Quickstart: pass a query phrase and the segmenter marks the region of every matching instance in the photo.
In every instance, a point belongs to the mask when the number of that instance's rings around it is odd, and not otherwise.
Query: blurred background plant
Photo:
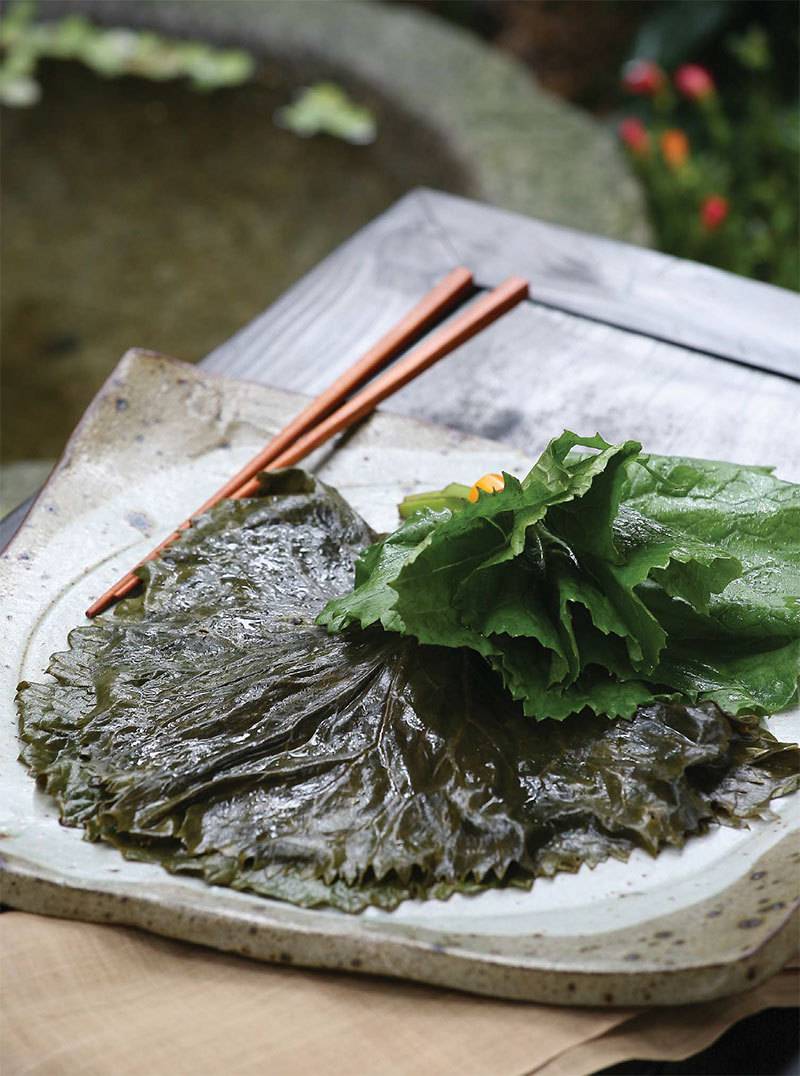
[[[39,21],[36,0],[16,0],[0,18],[0,104],[10,107],[31,107],[41,99],[42,87],[36,76],[40,60],[72,60],[80,63],[99,76],[107,78],[130,76],[155,81],[185,79],[191,88],[202,93],[245,84],[256,77],[256,59],[245,49],[219,48],[201,41],[174,40],[151,31],[99,27],[79,13],[48,21]],[[324,133],[359,146],[369,144],[376,136],[376,121],[369,109],[352,101],[341,85],[327,81],[296,90],[291,103],[275,111],[275,122],[302,138]]]
[[[789,288],[800,289],[800,268],[798,191],[800,187],[800,138],[797,105],[782,107],[769,78],[774,63],[764,28],[754,26],[742,34],[729,36],[726,46],[741,67],[741,102],[738,108],[729,105],[717,88],[715,78],[706,67],[692,63],[681,64],[669,79],[661,66],[650,59],[635,59],[626,68],[621,82],[627,93],[647,104],[645,119],[628,115],[619,123],[619,134],[645,186],[659,246],[667,252],[697,260]]]
[[[786,0],[417,0],[423,7],[481,36],[528,65],[544,87],[586,109],[618,131],[647,192],[656,245],[663,250],[790,288],[799,289],[800,111],[798,104],[797,58],[800,47],[800,5]]]
[[[648,231],[639,195],[613,146],[619,128],[647,191],[658,246],[792,287],[797,287],[797,95],[798,5],[780,0],[399,0],[400,8],[422,8],[456,26],[431,28],[432,17],[397,18],[389,3],[342,7],[341,32],[300,53],[290,41],[314,40],[335,4],[280,4],[290,35],[274,48],[257,12],[269,4],[162,4],[157,0],[119,2],[7,0],[0,11],[0,101],[3,105],[0,262],[1,468],[47,466],[121,352],[133,342],[195,361],[228,337],[348,236],[417,185],[470,195],[489,190],[496,203],[588,230],[645,241]],[[598,129],[547,101],[498,51],[528,66],[542,87],[592,114]],[[468,46],[476,66],[463,71],[464,34],[484,39]],[[365,54],[378,71],[350,61]]]
[[[255,61],[247,51],[240,49],[220,49],[199,41],[174,41],[152,32],[97,27],[80,13],[52,21],[37,21],[37,4],[32,0],[16,0],[0,20],[0,103],[13,107],[24,107],[36,104],[41,97],[41,87],[36,78],[37,67],[41,59],[73,60],[81,63],[100,76],[111,77],[130,75],[158,81],[185,78],[193,89],[204,91],[243,84],[255,74]]]
[[[528,64],[545,87],[583,107],[617,129],[647,193],[656,242],[660,249],[787,287],[799,288],[800,112],[795,62],[800,41],[800,8],[784,0],[414,0],[420,6],[483,37]],[[40,22],[35,0],[15,0],[0,19],[0,103],[16,107],[35,105],[42,93],[36,70],[41,59],[76,60],[103,78],[130,75],[155,81],[181,79],[200,92],[241,85],[255,78],[254,56],[242,49],[218,48],[201,41],[177,41],[149,31],[100,28],[80,14]],[[375,116],[328,80],[295,91],[292,101],[274,111],[275,122],[303,138],[320,132],[360,146],[375,140]],[[624,115],[620,113],[620,89],[626,95]]]
[[[337,84],[326,81],[302,88],[295,93],[292,103],[275,111],[274,117],[278,125],[291,131],[300,137],[310,137],[318,133],[326,133],[356,145],[366,145],[374,141],[377,131],[375,118],[369,109],[352,101],[343,88]]]

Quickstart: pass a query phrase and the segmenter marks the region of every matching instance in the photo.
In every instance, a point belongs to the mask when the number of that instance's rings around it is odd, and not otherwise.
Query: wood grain
[[[211,370],[230,376],[293,386],[295,390],[318,395],[334,377],[343,372],[457,264],[445,240],[430,225],[418,196],[411,193],[343,244],[249,324],[215,350],[203,362]]]
[[[319,392],[332,369],[343,370],[412,303],[417,301],[448,268],[463,263],[472,269],[481,287],[493,287],[511,273],[531,280],[531,305],[553,308],[585,320],[622,329],[769,372],[800,380],[800,295],[647,250],[536,221],[461,198],[421,189],[406,196],[339,248],[252,323],[207,357],[210,367],[228,375],[269,380],[302,391]]]
[[[492,287],[498,277],[519,273],[530,280],[532,301],[709,354],[800,379],[800,296],[793,292],[751,280],[704,265],[535,220],[462,198],[429,190],[419,190],[418,197],[439,230],[444,233],[458,261],[471,267],[479,283]]]
[[[582,433],[600,432],[611,441],[637,436],[648,450],[774,464],[784,477],[800,479],[800,454],[796,417],[800,410],[800,386],[793,379],[750,368],[644,334],[527,301],[389,400],[384,408],[507,442],[533,455],[566,426]],[[327,379],[343,370],[372,338],[384,331],[397,309],[418,300],[444,265],[455,265],[462,254],[457,228],[450,234],[440,220],[441,206],[464,200],[418,192],[405,198],[335,252],[248,327],[208,358],[208,365],[222,372],[304,392],[318,392]],[[469,251],[481,275],[504,263],[485,231]],[[662,257],[611,242],[610,258]],[[497,210],[465,202],[479,223],[495,221]],[[713,280],[748,289],[761,287],[714,271]],[[769,313],[750,307],[750,316],[768,331]],[[791,306],[800,299],[766,287]],[[686,278],[705,269],[686,262]],[[586,236],[589,252],[599,240]]]
[[[634,437],[652,452],[723,459],[750,464],[773,464],[782,477],[800,482],[800,449],[797,417],[800,412],[800,384],[625,331],[529,304],[522,305],[387,402],[386,410],[419,417],[512,444],[532,455],[539,453],[550,438],[567,428],[582,434],[600,433],[611,443]]]

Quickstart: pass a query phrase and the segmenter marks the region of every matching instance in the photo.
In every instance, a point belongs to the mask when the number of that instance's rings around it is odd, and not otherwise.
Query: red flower
[[[711,194],[703,200],[700,210],[700,216],[703,227],[709,231],[718,229],[728,215],[730,207],[729,200],[718,194]]]
[[[679,171],[685,163],[689,154],[689,142],[685,133],[678,128],[664,130],[659,137],[659,143],[664,160],[673,171]]]
[[[653,61],[644,59],[636,59],[625,65],[622,82],[624,89],[630,93],[652,96],[659,92],[665,84],[667,78],[662,68]]]
[[[650,136],[644,125],[637,117],[627,117],[620,122],[618,130],[619,137],[628,147],[635,156],[646,156],[650,150]]]
[[[702,100],[714,94],[716,89],[714,79],[708,70],[700,65],[692,64],[683,64],[674,74],[674,83],[679,92],[688,99],[697,101]]]

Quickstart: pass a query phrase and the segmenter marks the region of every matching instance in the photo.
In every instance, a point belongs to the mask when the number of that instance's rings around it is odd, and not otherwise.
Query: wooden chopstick
[[[440,359],[527,297],[529,283],[523,278],[511,277],[406,355],[306,434],[297,439],[294,444],[274,460],[271,466],[275,469],[295,464],[337,433],[354,424],[371,411],[381,402],[415,378]],[[255,476],[230,495],[232,499],[248,497],[257,492],[260,484]]]
[[[472,273],[464,267],[458,267],[450,272],[397,324],[307,407],[238,472],[195,511],[192,516],[199,515],[222,499],[229,497],[240,487],[260,471],[272,464],[275,458],[298,438],[342,403],[345,399],[401,352],[413,339],[432,325],[471,290],[473,283]],[[88,608],[85,615],[91,618],[131,591],[139,581],[135,570],[178,538],[181,532],[191,526],[191,517],[185,520],[146,557]]]
[[[346,400],[347,393],[383,366],[411,338],[459,297],[471,285],[471,274],[462,268],[450,274],[400,323],[344,375],[335,382],[193,515],[199,514],[225,497],[235,499],[249,496],[259,490],[256,474],[267,466],[276,469],[296,463],[338,432],[358,421],[389,396],[525,298],[528,293],[528,281],[518,277],[510,278],[402,358],[397,364],[351,398]],[[140,581],[133,569],[86,610],[87,617],[93,617],[135,588]],[[137,567],[158,555],[159,551],[176,539],[191,523],[191,517],[149,554]]]
[[[398,354],[418,335],[430,327],[471,290],[473,285],[472,273],[464,267],[458,267],[446,275],[423,299],[371,348],[309,405],[238,472],[195,511],[193,516],[198,515],[222,499],[230,496],[257,473],[265,468],[298,437],[309,430]],[[178,538],[183,530],[190,528],[191,516],[185,520],[146,557],[88,608],[85,616],[93,617],[133,589],[139,581],[135,570]]]

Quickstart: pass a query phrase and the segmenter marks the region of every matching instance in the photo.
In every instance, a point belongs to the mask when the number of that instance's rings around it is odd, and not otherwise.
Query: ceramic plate
[[[51,653],[64,648],[68,629],[82,622],[86,606],[244,462],[306,403],[302,397],[261,386],[211,377],[191,366],[140,351],[127,353],[88,411],[56,470],[1,561],[7,638],[4,649],[0,826],[5,873],[3,898],[9,905],[39,913],[126,924],[270,961],[388,974],[503,997],[561,1003],[621,1005],[686,1002],[719,996],[756,984],[780,968],[796,947],[800,794],[776,801],[774,818],[741,830],[719,828],[653,860],[643,852],[570,875],[537,880],[531,891],[501,890],[443,901],[405,902],[391,913],[373,909],[353,916],[330,909],[308,910],[170,875],[158,866],[126,861],[112,847],[84,842],[80,830],[60,826],[55,806],[17,760],[16,717],[12,700],[19,679],[42,680]],[[531,463],[515,449],[382,413],[307,462],[378,530],[395,526],[397,501],[410,492],[458,481],[470,483],[486,471],[524,472]],[[798,711],[770,720],[773,731],[785,740],[798,738]]]

